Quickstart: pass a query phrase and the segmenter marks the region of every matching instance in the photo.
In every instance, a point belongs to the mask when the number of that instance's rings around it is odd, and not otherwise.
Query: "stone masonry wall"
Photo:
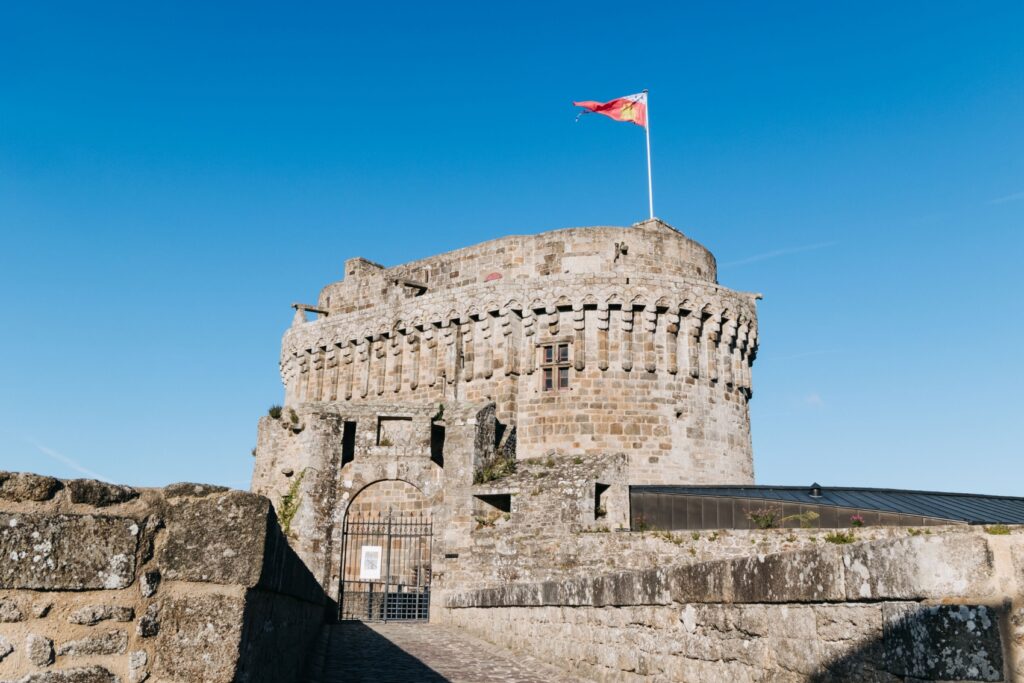
[[[825,544],[804,550],[660,567],[648,570],[509,585],[448,596],[439,618],[507,647],[525,651],[591,681],[847,682],[852,681],[1013,681],[1024,677],[1024,529],[1017,528],[1009,535],[988,535],[980,531],[923,534],[842,545]]]
[[[266,497],[212,486],[180,484],[161,489],[136,489],[87,480],[62,481],[37,475],[0,472],[0,680],[27,683],[139,683],[145,680],[186,683],[296,681],[307,650],[324,620],[325,595],[285,540]]]

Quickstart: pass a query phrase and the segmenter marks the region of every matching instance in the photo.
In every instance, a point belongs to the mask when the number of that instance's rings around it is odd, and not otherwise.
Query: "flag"
[[[606,102],[587,101],[573,102],[574,106],[582,107],[590,111],[581,112],[580,115],[588,113],[598,113],[609,117],[617,121],[630,122],[642,127],[647,127],[647,92],[622,97]]]

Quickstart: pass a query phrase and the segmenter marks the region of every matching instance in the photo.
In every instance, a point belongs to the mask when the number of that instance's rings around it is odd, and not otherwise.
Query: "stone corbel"
[[[597,328],[598,350],[598,366],[600,370],[604,371],[608,369],[609,365],[608,338],[610,322],[609,310],[607,304],[599,304],[597,310]]]
[[[632,341],[634,321],[633,323],[634,313],[631,307],[627,303],[621,310],[621,346],[620,350],[621,358],[621,366],[624,371],[631,371],[633,367],[633,360]]]
[[[668,372],[674,375],[678,373],[678,352],[680,325],[680,316],[676,313],[667,313],[666,316],[666,363]]]
[[[584,371],[586,363],[586,346],[585,323],[585,311],[582,303],[573,304],[573,316],[574,346],[573,353],[574,367],[576,371]]]

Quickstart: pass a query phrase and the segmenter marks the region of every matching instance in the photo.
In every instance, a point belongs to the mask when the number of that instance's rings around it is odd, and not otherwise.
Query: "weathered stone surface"
[[[10,599],[0,598],[0,623],[6,623],[19,622],[25,619],[24,614],[15,601]]]
[[[22,502],[27,501],[39,502],[51,499],[61,487],[61,481],[51,477],[27,473],[0,472],[0,499]]]
[[[678,603],[703,602],[725,602],[731,600],[733,576],[732,565],[728,560],[680,566],[670,569],[668,575],[669,588],[671,599]]]
[[[89,605],[75,611],[69,615],[68,620],[73,624],[93,625],[106,620],[112,620],[120,622],[129,622],[135,619],[135,613],[132,607],[112,605]]]
[[[158,590],[161,580],[161,574],[159,570],[147,570],[141,574],[139,586],[141,595],[146,598],[150,598],[154,596]]]
[[[14,652],[14,646],[5,636],[0,636],[0,663],[9,655]]]
[[[138,542],[139,525],[130,518],[87,515],[53,515],[0,512],[0,589],[64,590],[117,589],[127,587],[135,580],[135,554]]]
[[[74,668],[29,674],[18,683],[120,683],[119,678],[104,667],[98,666],[91,666],[82,668]]]
[[[67,481],[65,484],[69,492],[70,498],[73,503],[92,505],[96,507],[104,507],[123,503],[138,497],[138,492],[131,487],[112,484],[95,480],[80,479]]]
[[[929,680],[1001,681],[1003,665],[1001,643],[996,613],[985,606],[951,605],[919,606],[913,605],[883,604],[885,659],[887,670],[897,675]]]
[[[269,501],[264,497],[238,491],[230,491],[200,498],[177,498],[169,507],[167,519],[167,538],[158,558],[164,577],[169,580],[204,582],[255,586],[261,577],[264,557],[263,553],[270,511]]]
[[[160,613],[161,607],[159,603],[153,603],[147,607],[145,614],[141,617],[137,625],[137,633],[140,637],[147,638],[154,637],[159,633],[160,627]]]
[[[149,678],[149,673],[147,668],[148,662],[148,655],[146,651],[142,650],[138,650],[130,653],[128,662],[129,678],[129,683],[142,683]]]
[[[213,493],[221,493],[229,490],[227,487],[221,486],[197,483],[184,482],[168,485],[164,490],[164,494],[167,498],[188,497],[204,497]]]
[[[238,659],[245,604],[243,598],[219,594],[199,594],[185,598],[177,597],[165,600],[161,613],[162,626],[155,645],[159,654],[154,663],[154,674],[175,680],[200,681],[207,683],[227,683],[233,680]]]
[[[91,635],[85,638],[71,641],[61,644],[57,650],[57,655],[62,656],[110,655],[123,654],[127,651],[128,635],[124,630],[112,630],[101,634]]]
[[[54,662],[54,651],[53,642],[50,638],[37,634],[30,634],[26,639],[26,655],[29,661],[34,665],[39,667],[48,666]]]
[[[732,599],[736,602],[756,603],[763,602],[819,602],[843,600],[845,596],[842,556],[836,548],[824,547],[819,549],[789,553],[781,553],[732,561]]]
[[[846,597],[851,600],[876,599],[943,599],[983,595],[988,592],[992,573],[992,558],[985,538],[979,535],[960,534],[956,535],[925,535],[855,544],[845,547],[843,554],[845,569]]]

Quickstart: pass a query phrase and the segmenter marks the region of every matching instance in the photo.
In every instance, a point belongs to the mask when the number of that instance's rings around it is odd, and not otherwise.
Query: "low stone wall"
[[[921,681],[1019,681],[1024,674],[1024,529],[1014,529],[1010,535],[988,535],[978,529],[956,533],[908,535],[846,545],[823,544],[809,549],[543,582],[514,584],[449,595],[440,618],[506,647],[524,651],[594,681]]]
[[[166,682],[296,681],[308,648],[324,620],[326,597],[314,578],[288,546],[266,497],[209,486],[182,483],[162,489],[135,489],[86,480],[61,481],[36,475],[0,473],[0,679],[25,683],[140,683],[148,679]]]

